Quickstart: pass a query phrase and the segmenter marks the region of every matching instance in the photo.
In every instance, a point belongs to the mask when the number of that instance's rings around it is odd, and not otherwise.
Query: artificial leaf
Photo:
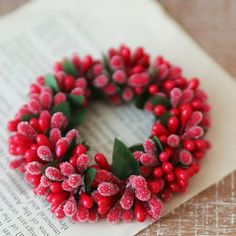
[[[28,121],[32,118],[37,117],[37,115],[33,114],[26,114],[21,117],[21,121]]]
[[[53,107],[52,109],[52,113],[61,112],[67,117],[70,122],[71,118],[71,112],[70,107],[68,102],[67,101],[65,102],[59,103],[58,105]]]
[[[111,69],[108,58],[107,57],[105,54],[102,54],[102,59],[105,70],[106,70],[105,73],[107,72],[108,74],[109,76],[111,72]]]
[[[144,109],[145,103],[146,103],[150,96],[149,91],[148,93],[148,89],[145,89],[141,95],[137,97],[135,102],[135,106],[140,109]]]
[[[76,138],[74,137],[70,143],[70,144],[65,154],[61,158],[57,159],[54,161],[50,162],[44,166],[41,170],[41,173],[44,173],[47,167],[51,166],[56,167],[60,164],[58,163],[69,161],[70,158],[73,150],[75,148],[76,142]]]
[[[161,116],[160,115],[159,119],[162,125],[163,124],[165,126],[167,126],[168,120],[172,115],[170,114],[172,113],[166,112]]]
[[[166,107],[167,109],[171,107],[171,105],[169,99],[166,98],[166,97],[155,95],[156,96],[152,96],[150,100],[152,105],[154,106],[157,105],[162,105]]]
[[[156,145],[158,151],[162,152],[163,150],[162,144],[161,143],[159,139],[157,138],[159,137],[154,136],[152,139]]]
[[[85,99],[84,96],[78,95],[68,94],[68,98],[70,102],[74,104],[75,106],[80,107],[83,103]]]
[[[86,111],[86,109],[82,108],[80,109],[79,109],[75,112],[73,114],[71,118],[72,122],[73,129],[75,126],[79,126],[85,119]]]
[[[63,65],[63,69],[66,73],[66,74],[74,76],[77,76],[77,70],[75,66],[71,61],[72,60],[70,60],[66,58],[64,61],[62,67]]]
[[[114,141],[114,142],[112,158],[112,165],[111,169],[113,174],[119,178],[125,180],[123,179],[127,179],[130,175],[139,175],[140,173],[139,165],[137,161],[136,161],[128,147],[118,139],[116,137]]]
[[[45,86],[50,87],[53,91],[57,92],[59,91],[59,87],[57,82],[55,78],[52,74],[47,74],[47,76],[46,74],[44,78],[45,84]]]
[[[144,151],[143,144],[136,144],[131,146],[130,145],[129,150],[133,153],[135,151]]]
[[[91,186],[96,175],[96,169],[90,167],[90,168],[87,169],[85,173],[85,179],[84,177],[85,186],[85,190],[88,194],[90,192]]]

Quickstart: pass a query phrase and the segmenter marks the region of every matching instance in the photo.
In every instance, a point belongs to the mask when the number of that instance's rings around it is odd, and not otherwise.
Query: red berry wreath
[[[210,145],[204,136],[210,124],[210,119],[209,115],[210,107],[207,102],[207,96],[203,90],[199,89],[199,80],[195,78],[188,80],[181,74],[181,69],[173,65],[161,57],[155,58],[154,63],[150,64],[149,56],[141,47],[131,52],[127,46],[122,46],[118,49],[110,49],[107,55],[101,60],[94,60],[91,56],[87,56],[82,59],[76,55],[55,64],[53,73],[38,77],[35,83],[31,84],[29,91],[29,102],[21,107],[13,120],[9,121],[8,130],[14,133],[9,139],[9,153],[17,157],[9,163],[12,168],[17,169],[24,173],[25,179],[33,185],[35,194],[45,196],[47,201],[51,204],[51,210],[57,218],[70,217],[73,221],[86,222],[94,222],[101,218],[107,218],[108,222],[115,223],[119,221],[130,222],[133,218],[141,222],[148,218],[158,220],[163,212],[163,201],[169,200],[173,194],[185,192],[190,178],[200,170],[198,160],[202,158]],[[137,107],[153,113],[155,118],[150,137],[145,140],[143,144],[139,144],[128,147],[116,138],[114,142],[112,164],[109,164],[105,156],[97,152],[94,157],[95,164],[90,161],[86,144],[80,140],[78,131],[74,128],[82,122],[83,114],[90,100],[103,98],[114,104],[118,104],[134,100]]]

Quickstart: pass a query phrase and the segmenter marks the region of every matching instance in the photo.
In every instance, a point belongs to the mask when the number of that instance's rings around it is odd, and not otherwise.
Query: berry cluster
[[[118,49],[110,49],[103,60],[95,60],[89,55],[81,59],[78,55],[74,55],[69,59],[65,59],[54,64],[54,72],[37,78],[35,83],[30,86],[28,103],[22,106],[12,120],[8,122],[8,130],[14,133],[9,137],[8,144],[9,153],[16,157],[10,163],[11,168],[17,169],[23,173],[27,181],[32,184],[34,193],[45,197],[51,205],[51,210],[58,219],[69,217],[72,221],[85,222],[95,222],[99,219],[106,218],[109,223],[129,222],[135,219],[140,222],[147,219],[158,220],[164,211],[163,201],[167,201],[176,193],[185,193],[190,178],[200,170],[199,160],[203,158],[210,145],[204,136],[210,125],[210,109],[205,92],[199,88],[199,80],[195,78],[188,80],[183,76],[180,68],[173,65],[161,57],[157,57],[151,65],[149,55],[140,47],[133,51],[128,47],[123,45]],[[153,113],[155,121],[152,127],[151,134],[143,143],[127,147],[120,141],[116,139],[114,143],[113,156],[113,163],[109,164],[106,157],[101,153],[96,153],[93,159],[96,164],[92,164],[88,148],[82,141],[78,131],[73,128],[80,124],[83,113],[90,100],[102,97],[114,104],[135,100],[137,107]]]

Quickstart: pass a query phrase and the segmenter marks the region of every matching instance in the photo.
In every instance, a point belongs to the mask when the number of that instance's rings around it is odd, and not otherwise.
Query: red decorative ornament
[[[51,210],[58,219],[69,217],[74,221],[83,222],[95,222],[100,218],[106,218],[109,223],[129,222],[134,219],[141,222],[147,219],[158,220],[161,216],[164,210],[163,202],[171,199],[174,194],[185,192],[190,178],[199,171],[200,167],[198,160],[203,158],[210,145],[204,137],[210,125],[209,106],[206,93],[199,88],[199,80],[195,78],[188,80],[183,76],[180,68],[173,65],[161,57],[155,58],[154,63],[150,63],[149,56],[141,46],[133,51],[128,47],[123,45],[118,49],[110,49],[103,60],[95,60],[90,56],[80,58],[76,55],[55,64],[53,73],[38,77],[29,90],[29,102],[19,109],[14,119],[8,122],[8,130],[13,133],[9,138],[9,153],[16,158],[9,163],[11,168],[17,169],[23,173],[27,181],[32,184],[34,193],[45,197],[51,206]],[[143,143],[128,147],[119,140],[115,139],[113,151],[112,164],[109,164],[105,156],[101,153],[96,153],[94,159],[96,164],[91,164],[87,146],[82,142],[78,131],[73,128],[80,124],[82,115],[91,100],[101,97],[116,105],[134,100],[137,107],[153,113],[155,119],[150,136]]]

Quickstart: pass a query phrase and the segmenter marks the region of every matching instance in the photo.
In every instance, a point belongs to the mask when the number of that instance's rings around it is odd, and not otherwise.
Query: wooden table
[[[173,212],[164,217],[158,222],[149,227],[138,234],[140,236],[150,236],[155,235],[172,236],[177,235],[181,236],[196,235],[219,235],[236,236],[236,171],[235,171],[218,183],[204,191],[173,211]],[[236,67],[234,64],[236,61],[236,54],[235,50],[236,46],[236,0],[185,0],[159,0],[167,10],[183,27],[209,54],[231,74],[236,78]],[[29,0],[0,0],[0,15],[16,8]]]

